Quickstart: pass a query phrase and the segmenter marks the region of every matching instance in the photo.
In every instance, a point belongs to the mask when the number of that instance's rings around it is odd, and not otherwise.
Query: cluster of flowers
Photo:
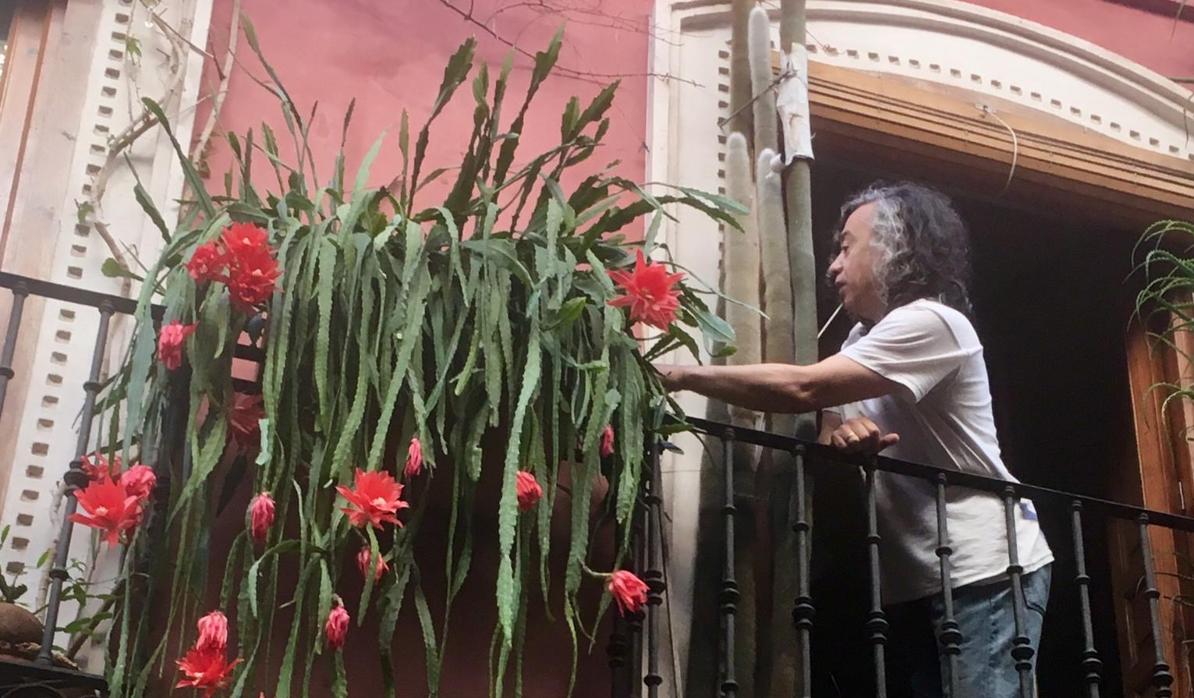
[[[252,224],[234,223],[224,229],[219,239],[202,244],[196,248],[186,266],[189,274],[197,282],[220,282],[227,286],[233,307],[241,311],[252,313],[265,304],[273,295],[281,272],[268,241],[268,231]],[[196,331],[197,324],[185,324],[176,320],[164,325],[159,332],[158,347],[158,360],[169,370],[175,370],[182,365],[185,341]]]
[[[242,660],[238,658],[230,662],[227,659],[228,631],[228,622],[226,617],[220,610],[215,610],[200,618],[197,624],[198,636],[194,644],[176,664],[183,676],[176,685],[176,688],[194,688],[200,690],[205,697],[209,697],[229,683],[233,669]]]
[[[149,466],[137,464],[120,473],[120,459],[116,456],[112,465],[102,454],[96,453],[82,457],[81,467],[90,480],[88,485],[76,493],[76,499],[84,512],[71,514],[70,520],[103,531],[105,540],[110,544],[118,544],[123,534],[139,525],[146,505],[156,485],[156,475]]]
[[[277,279],[281,273],[268,240],[268,231],[250,223],[235,223],[224,229],[219,240],[205,243],[196,248],[187,264],[188,272],[196,282],[216,281],[227,285],[232,303],[239,310],[251,312],[263,304],[273,295]]]

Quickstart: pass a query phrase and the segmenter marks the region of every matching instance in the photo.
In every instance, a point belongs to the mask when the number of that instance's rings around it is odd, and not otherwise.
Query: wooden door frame
[[[1099,220],[1139,234],[1158,219],[1194,217],[1194,162],[1153,152],[1087,130],[1055,116],[1008,101],[944,85],[885,74],[868,73],[815,62],[810,64],[810,107],[817,148],[839,160],[878,172],[923,171],[936,173],[935,184],[952,191],[1014,207],[1074,214],[1088,219],[1097,210]],[[1147,389],[1166,374],[1165,360],[1150,348],[1145,328],[1136,322],[1124,335],[1136,448],[1122,456],[1109,484],[1118,499],[1156,509],[1180,511],[1177,487],[1180,459],[1160,393]],[[1171,602],[1161,605],[1167,658],[1175,677],[1174,696],[1190,696],[1189,657],[1180,655],[1182,634],[1193,618]],[[1135,526],[1110,526],[1109,549],[1113,567],[1113,593],[1117,599],[1139,604],[1127,555],[1139,541]],[[1174,554],[1155,555],[1159,588],[1165,600],[1182,593]],[[1117,614],[1116,624],[1126,686],[1142,677],[1128,675],[1135,629]],[[1166,529],[1153,529],[1150,534],[1154,551],[1187,550],[1188,541]]]

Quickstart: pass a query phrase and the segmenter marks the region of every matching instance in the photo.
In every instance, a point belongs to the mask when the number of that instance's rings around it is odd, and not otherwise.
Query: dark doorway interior
[[[1004,459],[1014,474],[1027,482],[1121,501],[1125,496],[1107,490],[1108,474],[1134,445],[1123,343],[1130,305],[1131,249],[1139,233],[1099,223],[1098,210],[1083,219],[1061,216],[1055,212],[1021,210],[969,192],[952,191],[936,172],[886,173],[886,179],[908,178],[934,185],[949,193],[971,228],[974,273],[972,292],[975,325],[984,344]],[[873,694],[872,650],[862,629],[868,600],[861,511],[857,496],[841,473],[821,473],[816,485],[814,564],[818,577],[814,587],[817,610],[814,646],[815,696],[863,696]],[[1074,577],[1076,573],[1068,510],[1040,506],[1042,524],[1055,555],[1052,590],[1038,667],[1040,696],[1084,696],[1081,623]],[[1086,545],[1097,647],[1103,662],[1103,695],[1121,695],[1105,527],[1099,522],[1087,522]],[[879,178],[870,168],[839,163],[821,152],[814,171],[814,225],[819,270],[827,268],[840,204],[848,195]],[[822,339],[822,356],[835,352],[852,323],[842,315]],[[824,291],[819,310],[824,323],[838,304],[833,292]],[[894,685],[888,695],[903,696]]]

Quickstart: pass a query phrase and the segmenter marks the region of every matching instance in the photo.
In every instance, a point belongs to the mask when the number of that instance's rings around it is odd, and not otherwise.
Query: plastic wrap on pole
[[[782,134],[784,145],[784,164],[789,165],[796,159],[813,160],[813,154],[809,109],[808,84],[808,61],[806,48],[801,44],[795,44],[792,53],[782,55],[781,69],[788,77],[779,83],[776,104],[782,129]]]
[[[754,133],[754,144],[756,153],[768,149],[774,153],[778,148],[778,132],[774,83],[770,54],[770,20],[766,11],[759,6],[751,11],[748,33],[749,57],[753,97]]]

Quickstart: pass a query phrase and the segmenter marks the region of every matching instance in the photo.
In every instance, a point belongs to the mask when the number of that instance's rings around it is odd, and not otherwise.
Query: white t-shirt
[[[866,415],[885,432],[897,432],[901,441],[882,452],[889,457],[1015,481],[1003,463],[997,440],[982,346],[969,320],[960,312],[935,301],[918,300],[889,312],[865,334],[862,324],[855,325],[839,353],[902,386],[895,394],[844,405],[834,409],[844,419]],[[937,544],[935,484],[916,478],[878,471],[875,478],[882,570],[882,591],[885,604],[915,600],[941,591]],[[946,489],[948,531],[951,547],[952,587],[997,579],[1004,576],[1009,563],[1003,502],[998,496],[954,486]],[[1039,526],[1032,503],[1024,499],[1015,511],[1018,557],[1027,573],[1052,562],[1052,553]]]

